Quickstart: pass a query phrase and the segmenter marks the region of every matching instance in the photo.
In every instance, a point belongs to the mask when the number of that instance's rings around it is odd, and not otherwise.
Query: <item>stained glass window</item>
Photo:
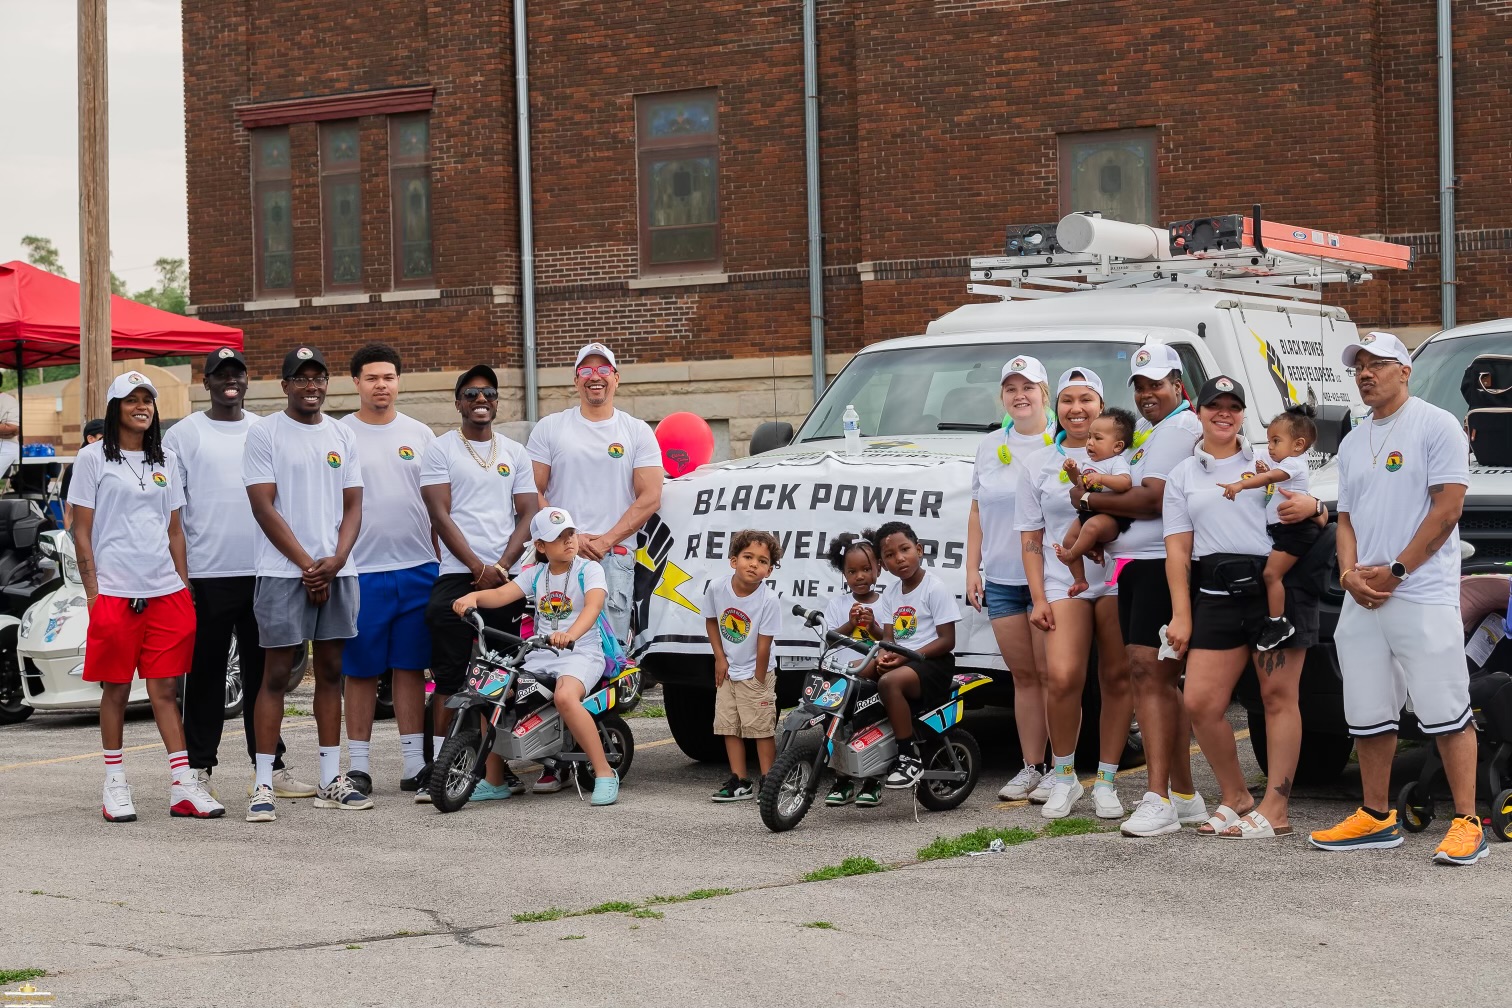
[[[434,281],[432,245],[431,190],[428,112],[390,117],[390,168],[394,269],[395,286],[424,286]]]
[[[710,89],[641,96],[637,100],[640,203],[641,268],[646,273],[685,273],[718,270],[722,261],[719,234],[717,92]]]
[[[1096,211],[1116,220],[1149,225],[1157,225],[1156,135],[1154,130],[1126,130],[1060,136],[1060,197],[1062,213]]]
[[[362,285],[362,268],[359,130],[355,119],[320,124],[321,209],[324,259],[324,285],[326,289],[360,289]]]
[[[255,284],[257,295],[290,293],[293,289],[293,252],[290,177],[290,147],[287,127],[252,130],[253,222],[255,249]]]

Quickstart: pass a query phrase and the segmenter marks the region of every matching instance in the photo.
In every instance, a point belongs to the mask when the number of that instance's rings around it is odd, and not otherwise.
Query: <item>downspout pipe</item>
[[[819,78],[817,60],[816,0],[803,0],[803,59],[805,98],[804,130],[807,216],[809,299],[814,400],[817,404],[827,383],[825,341],[825,323],[823,262],[824,258],[821,207],[819,129]]]
[[[1438,129],[1439,157],[1441,326],[1447,329],[1456,326],[1456,254],[1455,199],[1456,189],[1454,145],[1453,37],[1451,0],[1437,0]]]
[[[519,220],[520,291],[521,295],[525,419],[532,422],[539,420],[535,294],[535,269],[533,245],[533,213],[531,163],[530,92],[528,62],[527,17],[525,0],[513,0],[513,32],[516,87],[517,133],[516,137]]]

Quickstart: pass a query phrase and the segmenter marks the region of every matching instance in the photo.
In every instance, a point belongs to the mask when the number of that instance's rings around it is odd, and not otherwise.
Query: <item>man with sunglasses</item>
[[[474,630],[453,612],[452,603],[467,593],[495,588],[508,581],[528,542],[530,521],[540,506],[533,470],[524,446],[492,430],[499,396],[496,372],[480,363],[461,375],[454,386],[455,406],[461,418],[460,428],[438,436],[426,451],[420,476],[420,490],[440,545],[440,568],[425,613],[431,636],[430,667],[436,688],[432,705],[434,744],[438,750],[452,713],[444,707],[445,699],[462,688],[473,645]],[[524,602],[513,606],[479,610],[488,626],[518,633]],[[427,790],[417,792],[416,803],[429,802]],[[517,779],[505,776],[510,791],[516,790]]]
[[[577,352],[574,381],[580,404],[541,419],[527,444],[544,503],[569,511],[578,522],[579,553],[602,564],[608,587],[606,614],[619,640],[629,644],[635,558],[635,534],[660,505],[663,470],[660,446],[648,424],[614,407],[614,396],[619,380],[615,356],[603,343],[589,343]]]
[[[1420,730],[1436,739],[1457,813],[1433,858],[1441,864],[1471,865],[1489,853],[1475,805],[1477,746],[1472,720],[1460,608],[1459,520],[1469,480],[1468,443],[1457,417],[1409,393],[1411,358],[1402,342],[1390,333],[1370,332],[1345,347],[1342,358],[1371,414],[1346,436],[1340,446],[1337,551],[1341,585],[1347,592],[1334,637],[1342,675],[1346,719],[1355,738],[1363,793],[1363,805],[1339,825],[1310,835],[1313,846],[1338,851],[1397,847],[1405,841],[1388,793],[1401,711],[1410,696]]]

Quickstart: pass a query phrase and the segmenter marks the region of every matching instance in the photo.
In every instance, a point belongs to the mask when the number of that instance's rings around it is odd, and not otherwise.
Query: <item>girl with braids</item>
[[[174,455],[163,448],[156,389],[145,375],[132,370],[116,378],[109,387],[103,439],[79,450],[70,489],[75,550],[90,617],[82,679],[101,684],[100,728],[106,768],[102,812],[107,822],[134,822],[136,814],[123,764],[123,716],[135,674],[143,678],[160,734],[170,755],[170,815],[200,818],[222,817],[225,809],[205,790],[188,763],[183,726],[177,704],[177,679],[190,671],[196,619],[188,586],[186,547],[180,517],[185,498]]]
[[[892,637],[893,612],[883,602],[876,584],[882,572],[875,546],[865,537],[850,532],[833,538],[827,552],[829,562],[843,578],[846,590],[834,592],[824,611],[826,629],[868,642]],[[824,801],[827,806],[841,806],[854,802],[859,807],[872,807],[880,804],[882,782],[879,777],[864,781],[858,793],[855,780],[837,774],[834,786]]]

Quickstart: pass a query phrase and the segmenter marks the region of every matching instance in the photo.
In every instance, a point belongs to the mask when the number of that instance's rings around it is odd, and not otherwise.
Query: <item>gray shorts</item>
[[[331,581],[330,599],[318,608],[309,601],[302,581],[296,577],[257,576],[255,586],[253,607],[262,647],[269,648],[296,646],[312,640],[350,639],[356,636],[360,593],[357,576],[338,576]]]

